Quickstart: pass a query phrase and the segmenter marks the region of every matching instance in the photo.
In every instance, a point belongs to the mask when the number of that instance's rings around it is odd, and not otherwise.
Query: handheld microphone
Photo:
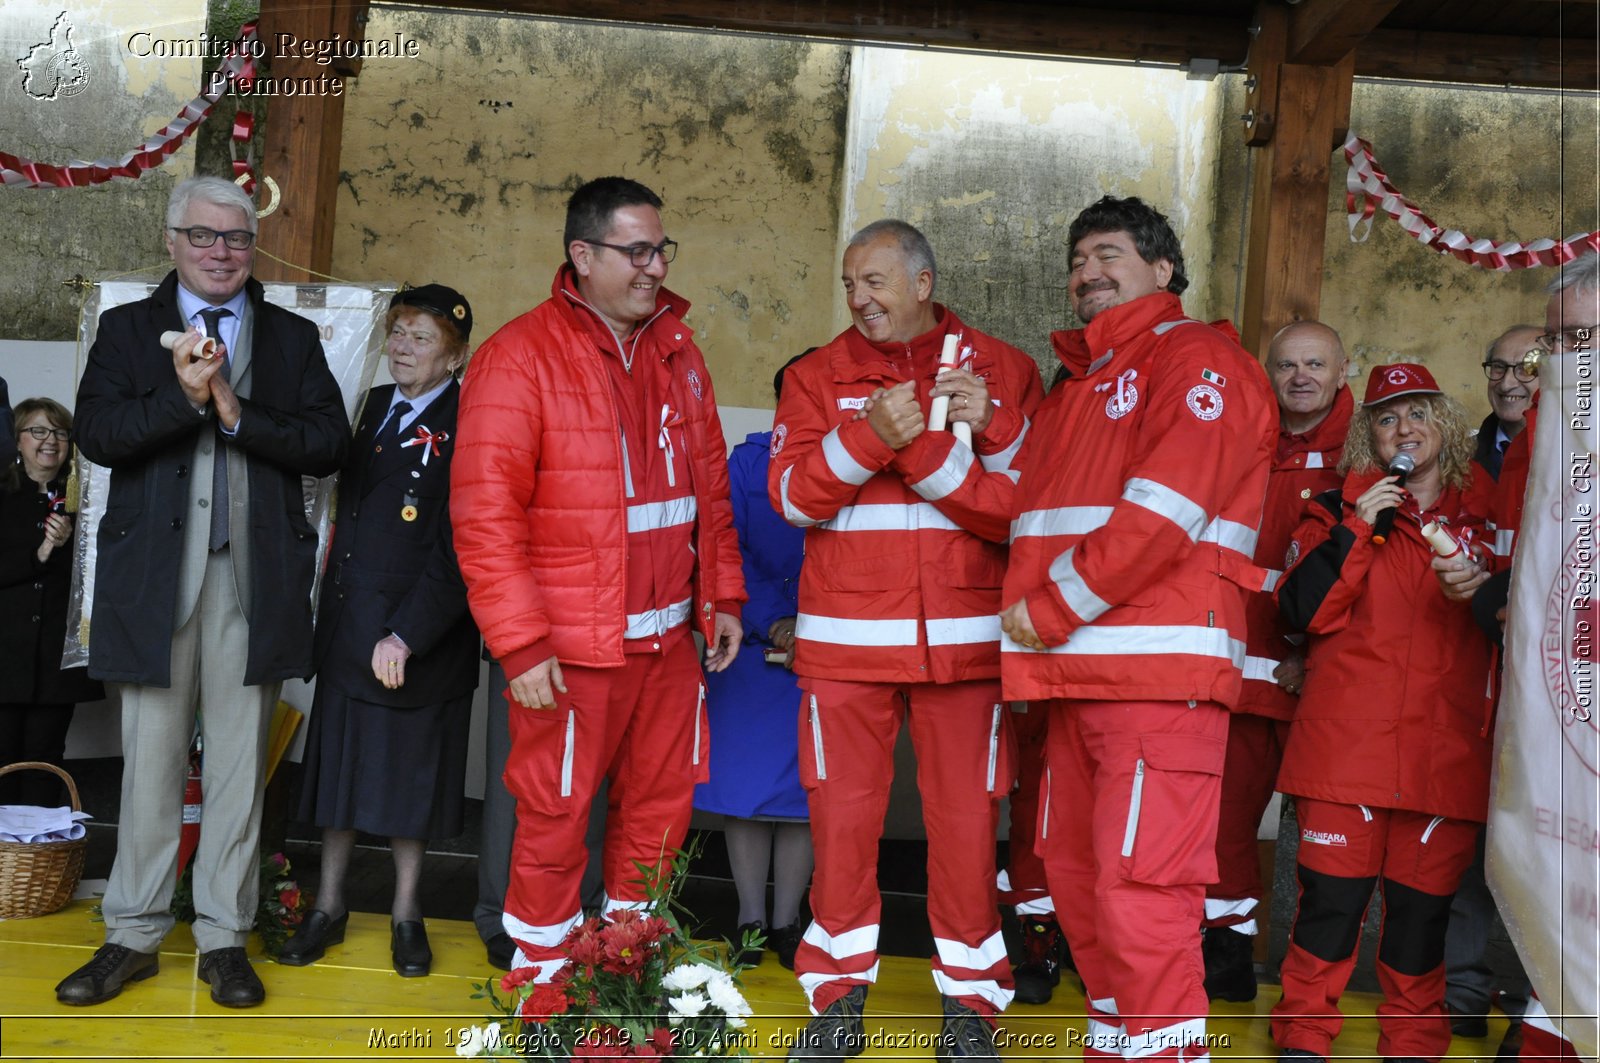
[[[1393,528],[1397,507],[1391,506],[1381,510],[1374,525],[1373,542],[1379,544],[1385,543]],[[1387,473],[1398,477],[1397,486],[1404,487],[1407,477],[1415,468],[1415,462],[1408,453],[1398,453],[1391,460],[1387,469]]]

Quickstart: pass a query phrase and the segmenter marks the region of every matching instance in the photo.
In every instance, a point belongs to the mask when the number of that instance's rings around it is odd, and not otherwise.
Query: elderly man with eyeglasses
[[[328,476],[338,469],[351,436],[343,400],[311,321],[269,303],[251,273],[257,218],[252,201],[231,181],[206,176],[180,182],[173,190],[166,217],[166,247],[176,266],[149,297],[103,313],[77,396],[77,440],[83,455],[112,471],[100,525],[88,674],[118,686],[121,701],[124,768],[117,855],[103,902],[107,944],[56,988],[60,1003],[95,1005],[157,972],[159,946],[171,927],[184,783],[197,709],[204,746],[205,822],[194,863],[195,942],[200,952],[199,975],[224,1007],[254,1007],[266,994],[244,950],[257,911],[258,845],[268,730],[283,679],[312,674],[311,594],[318,541],[303,511],[302,476]],[[169,351],[162,334],[182,331]]]
[[[688,831],[695,782],[708,778],[704,685],[692,631],[707,639],[706,669],[718,672],[733,661],[743,636],[739,605],[746,599],[729,494],[724,439],[708,371],[684,318],[689,304],[663,285],[677,245],[664,235],[659,196],[636,181],[607,176],[581,186],[569,200],[564,240],[566,260],[556,272],[549,299],[507,324],[478,349],[463,383],[450,488],[454,539],[471,612],[508,678],[510,746],[504,779],[518,806],[503,924],[516,947],[513,970],[532,968],[531,981],[548,982],[566,961],[560,946],[581,920],[580,887],[590,806],[603,779],[610,779],[603,857],[606,915],[646,904],[640,869],[668,863]]]

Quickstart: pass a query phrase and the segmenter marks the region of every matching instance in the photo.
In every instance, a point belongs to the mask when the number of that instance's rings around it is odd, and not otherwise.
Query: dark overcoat
[[[435,441],[374,450],[375,439],[389,409],[395,385],[377,387],[368,394],[348,458],[340,475],[334,533],[318,611],[315,653],[317,680],[363,702],[400,708],[417,707],[456,698],[476,688],[479,672],[479,635],[467,609],[466,592],[453,548],[449,509],[450,464],[455,447],[459,384],[453,381],[407,428],[400,443],[421,439],[419,428],[433,436]],[[405,666],[405,683],[391,691],[376,680],[371,665],[375,643],[393,632],[413,651]]]
[[[89,679],[83,666],[64,670],[61,665],[70,590],[73,548],[70,542],[52,551],[45,563],[37,561],[37,551],[44,537],[44,521],[49,510],[48,495],[39,492],[35,483],[23,475],[18,491],[0,491],[0,647],[4,648],[4,667],[0,667],[0,704],[69,704],[97,700],[104,696],[102,685]]]
[[[169,687],[171,646],[193,454],[200,433],[220,430],[213,409],[198,414],[181,388],[170,353],[158,343],[161,332],[186,328],[177,300],[175,271],[147,298],[105,311],[78,390],[75,429],[82,454],[112,471],[100,528],[90,638],[90,674],[98,679]],[[253,312],[251,396],[240,399],[242,413],[234,443],[245,455],[248,471],[251,604],[245,682],[254,686],[312,673],[311,592],[318,539],[306,516],[301,476],[325,477],[338,470],[349,444],[349,424],[339,386],[328,368],[315,323],[265,301],[262,286],[252,278],[245,285]]]

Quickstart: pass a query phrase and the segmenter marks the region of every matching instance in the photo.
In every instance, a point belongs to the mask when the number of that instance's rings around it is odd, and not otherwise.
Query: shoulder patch
[[[695,368],[691,368],[687,370],[686,381],[696,400],[703,400],[703,384],[700,376]]]
[[[770,447],[770,455],[775,458],[782,449],[786,440],[787,432],[786,424],[779,424],[774,427]]]
[[[1191,388],[1186,397],[1186,403],[1193,414],[1202,421],[1213,421],[1222,415],[1224,405],[1222,396],[1216,388],[1208,384],[1200,384]]]

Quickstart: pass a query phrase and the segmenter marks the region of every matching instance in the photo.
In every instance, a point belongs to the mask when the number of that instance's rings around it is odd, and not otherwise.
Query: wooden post
[[[267,109],[264,152],[257,175],[272,178],[279,186],[282,201],[279,210],[260,221],[260,248],[292,264],[287,266],[261,254],[254,269],[260,280],[307,281],[314,279],[309,270],[326,273],[332,265],[333,226],[342,138],[344,92],[360,63],[335,62],[332,66],[319,66],[311,55],[277,58],[279,34],[291,34],[301,42],[364,39],[367,0],[338,0],[330,5],[311,5],[292,0],[262,0],[259,33],[270,55],[274,55],[269,75],[275,78],[338,79],[338,90],[271,96]]]

